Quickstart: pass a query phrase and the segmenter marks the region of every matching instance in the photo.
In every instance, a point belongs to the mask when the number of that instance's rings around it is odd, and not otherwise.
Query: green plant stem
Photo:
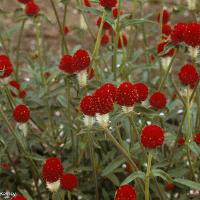
[[[192,163],[190,156],[190,150],[188,144],[187,146],[187,157],[189,164],[190,172],[193,180],[196,181],[197,181],[196,176],[195,178],[195,173]]]
[[[58,12],[57,11],[53,0],[50,0],[54,13],[59,27],[61,35],[63,40],[66,53],[70,52],[68,50],[68,49],[65,37],[62,25],[59,19]]]
[[[88,131],[89,146],[90,156],[92,166],[93,170],[94,179],[95,185],[95,192],[96,198],[94,199],[99,200],[99,194],[98,187],[97,172],[95,159],[94,148],[93,138],[93,134],[90,130],[90,132]]]
[[[165,73],[164,77],[161,77],[161,79],[158,89],[159,91],[162,90],[162,86],[163,87],[168,76],[172,67],[174,61],[177,54],[177,49],[173,56],[169,65],[166,72]]]
[[[145,180],[145,200],[149,200],[149,195],[150,197],[149,193],[149,189],[150,179],[151,169],[152,155],[153,154],[149,153],[148,158],[147,164],[147,168]]]
[[[9,52],[6,46],[3,38],[1,34],[0,35],[0,41],[2,45],[2,47],[7,56],[9,55]]]
[[[67,192],[68,196],[67,194],[68,197],[68,200],[72,200],[72,196],[70,191]]]
[[[25,25],[26,20],[25,18],[22,22],[19,34],[17,46],[16,55],[16,66],[15,77],[18,82],[19,68],[19,57],[21,44],[23,33]]]

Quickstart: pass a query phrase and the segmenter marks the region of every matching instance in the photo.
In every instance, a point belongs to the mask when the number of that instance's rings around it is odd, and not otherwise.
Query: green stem
[[[7,56],[9,55],[9,52],[4,42],[4,40],[1,34],[0,35],[0,41],[2,45],[2,47]]]
[[[149,189],[150,179],[151,169],[152,155],[153,154],[149,153],[148,158],[147,164],[147,168],[145,180],[145,200],[149,200],[149,195],[150,197],[149,193]]]
[[[68,200],[72,200],[72,196],[70,191],[68,191],[68,195],[66,196],[68,196]]]
[[[16,66],[15,77],[18,82],[19,68],[19,57],[21,44],[23,33],[24,28],[26,20],[25,18],[22,22],[19,34],[17,46],[17,48],[16,52],[17,50],[16,55]]]

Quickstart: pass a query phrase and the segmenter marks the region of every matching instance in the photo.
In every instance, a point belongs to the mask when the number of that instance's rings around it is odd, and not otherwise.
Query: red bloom
[[[96,112],[96,108],[94,103],[94,99],[93,96],[85,96],[81,101],[80,105],[81,111],[82,111],[84,115],[93,116],[95,116]]]
[[[11,86],[17,89],[18,91],[20,89],[20,85],[17,81],[13,80],[14,81],[10,81],[9,84]]]
[[[124,82],[118,87],[117,91],[116,100],[118,104],[122,106],[126,106],[128,107],[133,106],[137,99],[137,95],[135,91],[134,85],[132,83],[128,82]]]
[[[63,31],[65,32],[63,33],[67,35],[70,31],[69,27],[67,26],[65,26]]]
[[[92,6],[90,0],[83,0],[83,4],[88,7],[91,7]]]
[[[166,183],[165,186],[165,190],[169,192],[170,191],[174,190],[175,186],[174,184],[169,182],[170,183]]]
[[[34,0],[16,0],[20,3],[27,4],[29,2]]]
[[[28,106],[24,104],[19,104],[21,105],[17,105],[14,110],[13,113],[13,117],[16,122],[23,123],[27,122],[30,118],[30,110]]]
[[[169,36],[172,30],[170,25],[168,24],[163,24],[162,27],[162,33],[167,36]]]
[[[143,128],[141,135],[141,143],[142,143],[144,147],[149,148],[155,148],[162,145],[164,141],[164,133],[163,129],[156,125],[151,124],[153,125],[148,125]]]
[[[87,51],[83,49],[80,49],[76,51],[73,57],[73,60],[74,66],[77,72],[81,71],[89,67],[90,63],[90,57]]]
[[[118,17],[118,14],[122,15],[123,13],[122,9],[121,11],[120,9],[120,12],[119,12],[117,7],[113,9],[112,12],[113,17],[116,18]]]
[[[9,76],[10,76],[10,75],[13,71],[13,66],[9,58],[7,57],[9,56],[4,55],[0,55],[0,78],[5,78]]]
[[[154,92],[151,96],[149,102],[150,100],[150,104],[153,108],[157,109],[161,109],[165,107],[167,102],[165,94],[164,94],[160,92]]]
[[[180,138],[179,136],[177,143],[180,145],[184,145],[186,140],[185,139],[182,135]]]
[[[103,25],[103,29],[113,30],[112,29],[112,27],[108,22],[104,21]],[[98,18],[96,23],[98,27],[100,27],[102,19],[100,16],[99,18]]]
[[[99,4],[104,7],[110,9],[116,6],[117,2],[117,0],[99,0]]]
[[[137,83],[133,84],[133,85],[136,95],[136,102],[140,102],[145,101],[148,95],[148,87],[143,83]]]
[[[115,200],[135,200],[137,199],[137,195],[134,187],[130,185],[126,184],[128,185],[123,185],[118,188],[115,194]]]
[[[68,54],[64,55],[63,56],[60,61],[59,68],[60,70],[65,72],[66,73],[71,74],[75,73],[75,70],[73,62],[73,57],[70,55],[66,55]]]
[[[184,37],[184,33],[186,29],[187,25],[188,24],[183,23],[179,23],[175,25],[171,33],[171,39],[173,44],[178,44],[182,42],[183,42],[184,38],[183,35]]]
[[[9,163],[0,163],[0,168],[4,169],[5,170],[9,170],[11,168],[11,164]]]
[[[13,197],[12,196],[11,200],[27,200],[24,196],[20,195],[17,195]]]
[[[27,15],[34,16],[35,16],[39,13],[40,9],[40,8],[35,2],[31,1],[29,1],[26,5],[25,11]]]
[[[185,43],[190,46],[195,47],[199,46],[200,44],[200,24],[194,23],[190,23],[189,25],[188,23],[183,34],[183,38]]]
[[[105,95],[107,97],[111,98],[113,102],[114,102],[116,98],[117,90],[116,86],[110,83],[107,83],[103,85],[95,91],[94,95]]]
[[[102,37],[101,40],[101,45],[107,45],[108,44],[110,39],[109,40],[109,35],[105,33]]]
[[[74,174],[68,173],[66,173],[62,175],[61,180],[61,185],[64,190],[70,190],[70,191],[74,189],[78,186],[78,182],[77,178]]]
[[[26,95],[26,90],[21,90],[19,93],[19,98],[24,98]]]
[[[118,40],[118,48],[126,47],[128,43],[128,42],[127,38],[125,34],[122,34],[122,37],[119,37]]]
[[[51,157],[47,159],[43,165],[42,172],[43,177],[45,180],[46,181],[51,183],[55,182],[59,180],[63,174],[63,167],[61,162],[60,159],[59,159],[55,157]]]
[[[163,14],[162,23],[163,24],[164,24],[168,23],[170,19],[170,15],[168,11],[169,10],[164,9],[163,12],[162,16]],[[157,21],[160,22],[160,17],[161,19],[160,14],[160,12],[157,16]]]
[[[200,144],[200,133],[196,133],[194,137],[194,141],[198,144]]]
[[[169,42],[162,42],[158,44],[157,49],[157,53],[159,54],[165,52],[165,49],[168,43]],[[163,57],[172,57],[174,55],[175,49],[176,48],[173,48],[169,50],[163,55],[161,56]]]
[[[197,71],[193,65],[191,64],[187,64],[183,66],[180,70],[178,74],[179,78],[182,83],[183,84],[185,85],[189,85],[193,88],[195,86],[199,79],[199,75]]]

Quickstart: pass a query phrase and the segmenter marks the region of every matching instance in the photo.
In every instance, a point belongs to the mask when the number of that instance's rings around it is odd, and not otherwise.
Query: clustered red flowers
[[[8,56],[4,55],[0,55],[0,79],[6,78],[6,77],[10,76],[13,71],[13,66]]]
[[[74,174],[70,173],[64,173],[64,169],[62,164],[60,160],[56,157],[51,157],[47,159],[43,165],[42,169],[42,173],[43,177],[47,184],[47,187],[51,192],[55,192],[59,189],[60,185],[65,190],[70,190],[70,191],[77,187],[78,183],[77,177]]]
[[[158,147],[162,145],[164,141],[164,132],[162,128],[161,128],[157,125],[151,124],[153,125],[148,125],[143,128],[141,135],[141,143],[142,143],[144,147],[149,148],[154,148]]]
[[[196,23],[179,23],[175,25],[171,33],[171,37],[172,43],[176,44],[176,45],[183,42],[189,46],[194,47],[192,48],[200,46],[200,24]]]
[[[28,199],[21,195],[15,195],[15,196],[10,199],[13,200],[26,200]]]
[[[40,7],[33,1],[28,1],[28,3],[26,3],[26,7],[25,10],[26,14],[30,16],[34,16],[38,15],[38,14],[40,11]]]
[[[183,85],[188,85],[192,88],[195,87],[195,86],[197,83],[199,79],[199,75],[195,67],[191,64],[187,64],[183,66],[182,66],[178,74],[180,80]]]
[[[117,2],[117,0],[100,0],[99,3],[100,5],[106,8],[111,9],[116,6]]]
[[[159,92],[154,92],[151,96],[149,101],[151,106],[152,106],[152,108],[156,109],[156,110],[165,108],[167,101],[166,97],[164,93],[157,91]]]
[[[13,112],[13,117],[16,122],[22,123],[26,123],[30,118],[30,110],[28,106],[24,104],[20,104],[16,106]]]
[[[137,196],[135,188],[133,186],[126,184],[128,185],[123,185],[118,188],[115,194],[115,200],[136,200],[137,198]]]

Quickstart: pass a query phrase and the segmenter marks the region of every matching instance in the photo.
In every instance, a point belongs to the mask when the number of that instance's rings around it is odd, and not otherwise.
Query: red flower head
[[[191,24],[187,24],[186,28],[183,34],[183,38],[185,43],[190,46],[195,47],[200,46],[200,24],[194,23],[189,23]]]
[[[93,116],[95,116],[96,112],[96,109],[93,96],[85,96],[81,101],[80,105],[81,111],[82,111],[84,115]]]
[[[73,61],[73,57],[71,55],[67,55],[67,54],[63,56],[60,61],[59,68],[60,70],[66,73],[71,74],[75,73],[75,69]]]
[[[162,42],[158,44],[157,49],[157,53],[159,54],[165,51],[166,45],[167,47],[168,42]],[[174,55],[175,49],[173,48],[169,50],[163,55],[161,56],[163,57],[172,57]]]
[[[169,192],[170,191],[174,190],[175,186],[174,184],[169,182],[170,183],[166,183],[165,186],[165,190]]]
[[[0,55],[0,80],[1,78],[5,78],[9,76],[10,76],[10,75],[13,71],[13,66],[9,58],[5,55]]]
[[[77,72],[79,72],[89,67],[90,63],[90,57],[87,51],[83,49],[80,49],[76,51],[73,57],[73,60],[74,66]]]
[[[153,125],[148,125],[143,128],[141,135],[141,143],[142,143],[144,147],[149,148],[154,148],[158,147],[162,145],[164,141],[164,133],[163,129],[156,125],[155,125],[151,124]]]
[[[26,95],[26,90],[21,90],[19,93],[19,98],[24,98]]]
[[[150,104],[153,108],[157,109],[161,109],[165,107],[167,102],[165,94],[164,94],[160,92],[154,92],[151,96],[149,102],[150,100]]]
[[[60,159],[59,159],[55,157],[51,157],[47,159],[43,165],[42,172],[43,177],[46,182],[52,183],[57,181],[62,177],[63,173],[63,167],[61,162]]]
[[[25,11],[27,15],[34,16],[35,16],[39,13],[40,9],[40,8],[35,2],[31,1],[29,1],[26,5]]]
[[[103,29],[108,30],[112,30],[112,26],[107,22],[105,20],[103,24]],[[98,18],[96,23],[98,27],[100,27],[102,19],[100,16],[99,18]]]
[[[194,137],[194,141],[198,144],[200,144],[200,133],[196,133]]]
[[[77,178],[74,174],[68,173],[66,173],[62,175],[61,180],[61,185],[64,190],[70,190],[70,191],[74,189],[78,186],[78,182]]]
[[[133,84],[133,85],[136,95],[136,102],[138,102],[138,103],[146,100],[146,99],[148,95],[148,87],[143,83],[137,83]]]
[[[94,95],[105,95],[107,97],[111,98],[113,102],[114,102],[116,98],[117,90],[116,86],[110,83],[107,83],[103,85],[95,91]]]
[[[172,30],[170,25],[168,24],[163,24],[162,27],[162,33],[167,36],[169,36],[170,35]]]
[[[115,194],[115,200],[135,200],[137,199],[137,195],[134,187],[130,185],[126,184],[128,185],[123,185],[118,188]]]
[[[110,9],[111,9],[116,6],[117,2],[117,0],[99,0],[99,4],[104,7]]]
[[[27,200],[24,196],[20,195],[17,195],[13,197],[12,196],[11,200]]]
[[[20,3],[27,4],[29,2],[34,0],[16,0]]]
[[[21,105],[17,105],[14,110],[13,113],[13,117],[16,122],[23,123],[27,122],[30,118],[30,110],[28,106],[24,104],[19,104]]]
[[[10,81],[9,84],[11,86],[17,89],[18,90],[20,90],[20,85],[17,81],[13,80],[14,81]]]
[[[91,7],[92,6],[90,0],[83,0],[83,5],[88,6],[86,7]]]
[[[163,14],[162,24],[165,24],[169,22],[170,18],[170,12],[169,14],[168,10],[164,9],[163,12],[162,16]],[[160,14],[160,12],[157,16],[157,21],[160,22],[160,17],[161,19]]]
[[[121,12],[119,12],[117,7],[113,9],[112,12],[113,17],[116,18],[118,17],[118,13],[120,15],[123,15],[123,11],[121,10],[119,11]]]
[[[180,145],[184,145],[186,140],[185,139],[182,135],[180,138],[179,136],[177,143]]]
[[[199,75],[197,71],[193,65],[191,64],[187,64],[183,66],[180,70],[178,74],[179,78],[182,83],[182,84],[187,85],[191,85],[189,86],[193,88],[195,86],[199,79]]]
[[[110,40],[109,35],[105,33],[102,37],[101,40],[101,45],[107,45],[108,44]]]
[[[184,37],[184,33],[186,29],[187,25],[188,24],[183,23],[179,23],[175,25],[171,33],[171,39],[173,44],[178,44],[182,42],[183,42],[184,38],[183,35]]]
[[[69,27],[67,26],[65,26],[63,31],[65,32],[63,33],[67,35],[70,31]]]
[[[118,48],[122,48],[123,46],[126,47],[128,43],[128,42],[127,38],[125,34],[122,34],[122,37],[119,37],[118,40]]]
[[[128,82],[124,82],[118,87],[117,91],[116,100],[119,105],[128,107],[133,106],[137,99],[137,95],[135,91],[134,85],[132,83]]]

